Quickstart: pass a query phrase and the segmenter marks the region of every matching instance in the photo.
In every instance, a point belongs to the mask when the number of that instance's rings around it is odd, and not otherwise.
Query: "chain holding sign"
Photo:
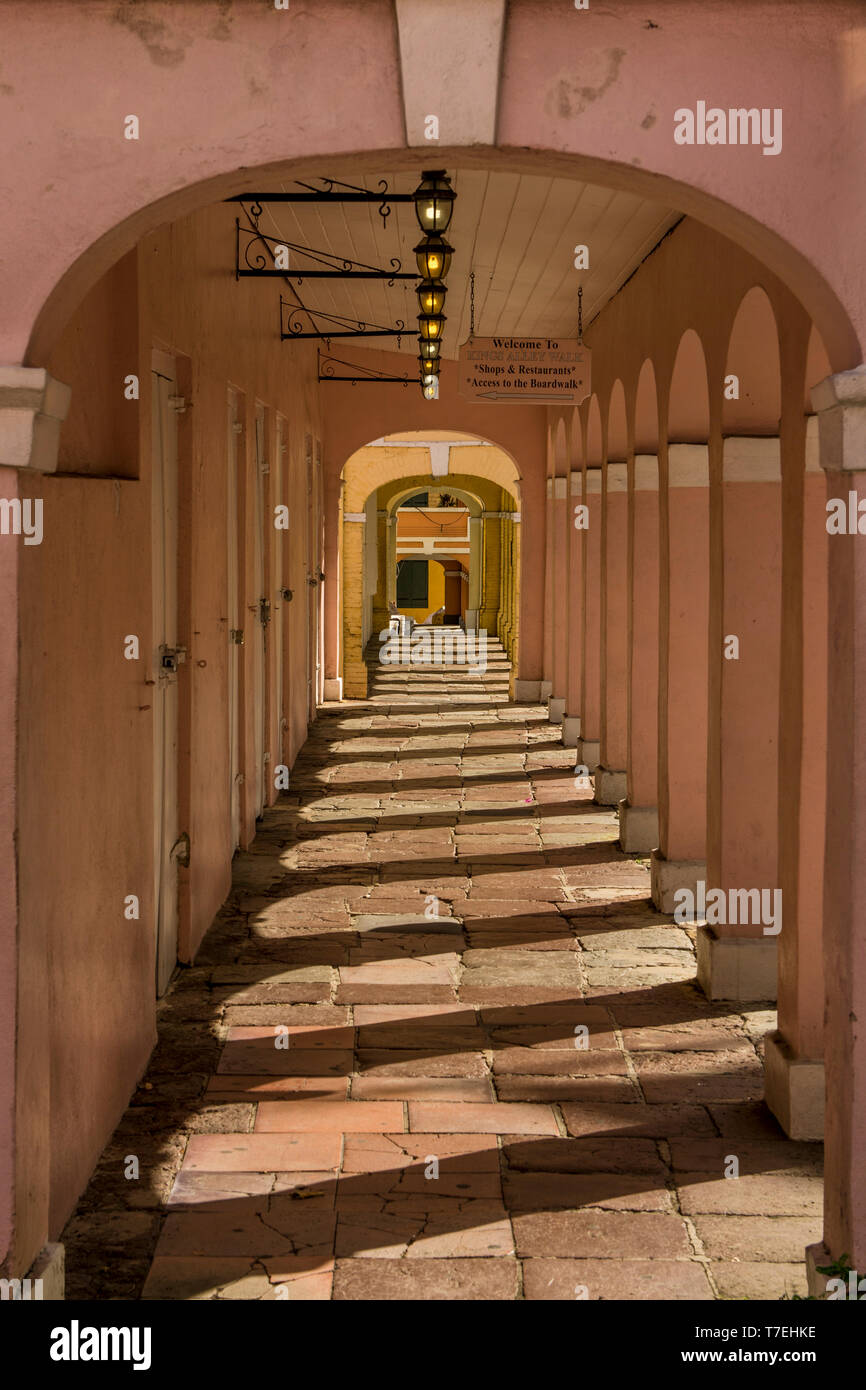
[[[590,350],[578,339],[493,337],[487,338],[471,338],[459,348],[459,392],[464,398],[477,401],[556,401],[578,403],[590,394]]]

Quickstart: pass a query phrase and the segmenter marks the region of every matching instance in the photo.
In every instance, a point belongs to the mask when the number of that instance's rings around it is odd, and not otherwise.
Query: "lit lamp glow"
[[[440,234],[430,234],[413,249],[420,274],[426,280],[444,279],[449,271],[454,250]]]
[[[441,315],[444,305],[447,292],[447,287],[440,281],[431,280],[423,282],[416,287],[416,291],[421,312],[425,315]]]
[[[440,373],[440,368],[441,364],[438,360],[434,362],[426,362],[422,359],[419,359],[420,372],[422,384],[426,384],[437,379]]]
[[[422,359],[431,362],[439,356],[441,343],[437,340],[429,340],[419,337],[418,341],[419,345],[419,354]]]
[[[422,171],[422,181],[413,195],[417,219],[423,233],[444,233],[450,223],[455,195],[445,170]]]
[[[419,336],[427,341],[441,341],[444,331],[446,319],[444,315],[418,315],[419,331]]]

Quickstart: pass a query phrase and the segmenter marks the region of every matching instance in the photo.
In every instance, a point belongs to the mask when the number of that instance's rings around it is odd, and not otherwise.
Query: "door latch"
[[[243,629],[235,629],[231,629],[229,634],[230,638],[230,643],[236,645],[244,645],[244,633]]]
[[[162,644],[159,649],[160,655],[160,669],[163,674],[176,673],[179,665],[186,661],[187,649],[181,646],[172,647]]]
[[[259,601],[259,620],[264,627],[269,623],[271,615],[271,606],[270,601],[262,597]]]

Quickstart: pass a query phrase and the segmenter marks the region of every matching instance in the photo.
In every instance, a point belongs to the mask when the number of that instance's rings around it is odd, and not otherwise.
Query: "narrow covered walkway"
[[[146,1075],[66,1229],[68,1298],[131,1299],[772,1299],[805,1293],[803,1248],[821,1236],[820,1146],[788,1141],[762,1102],[761,1038],[775,1021],[764,1005],[712,1005],[695,986],[694,934],[652,908],[647,860],[618,850],[616,815],[593,804],[543,707],[509,703],[507,660],[494,642],[485,674],[376,667],[367,701],[322,708],[280,802],[266,812],[251,852],[236,855],[233,891],[191,968],[182,970],[160,1007],[160,1040]]]

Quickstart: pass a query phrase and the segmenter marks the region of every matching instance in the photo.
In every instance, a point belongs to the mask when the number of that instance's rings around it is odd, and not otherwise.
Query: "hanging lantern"
[[[441,344],[438,340],[429,340],[419,337],[418,341],[419,345],[419,355],[421,359],[431,362],[439,356]]]
[[[438,398],[438,379],[434,378],[429,382],[422,385],[422,391],[424,398],[429,400]]]
[[[441,364],[438,360],[433,362],[427,362],[419,358],[420,373],[422,384],[426,384],[430,381],[437,379],[440,373]]]
[[[420,274],[426,280],[444,279],[450,270],[453,248],[440,234],[434,233],[426,237],[413,249]]]
[[[416,287],[416,292],[422,314],[427,315],[438,315],[442,313],[447,292],[447,287],[439,280],[428,280],[423,282]]]
[[[419,336],[428,341],[441,341],[444,331],[446,317],[441,314],[436,315],[418,315],[419,331]]]
[[[422,181],[413,195],[417,219],[423,233],[444,233],[450,222],[453,210],[453,203],[456,195],[444,170],[422,171]]]

